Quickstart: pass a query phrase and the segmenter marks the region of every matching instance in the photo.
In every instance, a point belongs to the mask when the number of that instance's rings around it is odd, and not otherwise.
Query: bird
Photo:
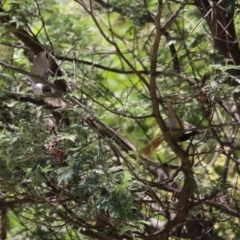
[[[34,56],[31,72],[32,73],[41,77],[46,81],[48,81],[49,75],[51,75],[51,66],[53,62],[53,60],[46,50],[44,50]],[[54,90],[52,89],[48,86],[42,83],[36,82],[39,80],[32,77],[31,78],[32,86],[34,94],[37,95],[44,95],[54,93]],[[53,107],[67,107],[67,102],[58,97],[52,97],[46,96],[44,99],[45,103]]]
[[[31,73],[38,75],[47,81],[50,73],[51,64],[51,60],[47,54],[47,52],[45,51],[41,51],[41,52],[34,56],[33,63],[31,70]],[[34,94],[38,95],[42,95],[53,92],[51,88],[46,85],[45,85],[42,83],[37,82],[37,78],[36,80],[33,76],[32,79],[32,85],[34,93]]]
[[[39,96],[47,95],[43,98],[45,103],[46,104],[55,108],[65,108],[70,105],[68,103],[60,97],[49,96],[55,91],[48,86],[42,83],[39,83],[37,78],[31,77],[32,86],[34,94],[37,95],[41,95]],[[32,73],[41,77],[46,81],[48,81],[49,75],[55,75],[51,72],[51,68],[53,63],[53,59],[51,56],[47,51],[44,50],[34,56],[31,72]],[[55,119],[55,125],[57,126],[60,122],[60,120],[63,120],[66,125],[70,125],[70,122],[68,118],[66,113],[61,113],[57,111],[52,111],[53,118]],[[61,81],[65,81],[63,80],[59,80],[59,82]]]
[[[181,142],[186,141],[197,134],[200,133],[198,130],[190,130],[196,128],[195,126],[188,122],[180,119],[179,118],[173,109],[172,105],[170,101],[171,100],[167,100],[167,106],[168,108],[167,117],[164,121],[168,130],[169,130],[172,138],[175,142]],[[164,139],[163,135],[160,133],[154,137],[150,143],[150,144],[145,145],[142,149],[141,156],[145,158],[148,158],[151,154],[153,152],[158,149]]]

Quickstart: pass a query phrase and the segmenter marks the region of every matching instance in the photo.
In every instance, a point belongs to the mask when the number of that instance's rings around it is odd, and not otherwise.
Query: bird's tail
[[[46,51],[43,51],[41,52],[35,56],[34,57],[33,63],[32,67],[31,72],[42,77],[46,80],[47,80],[51,65],[52,61],[50,57],[48,56]]]
[[[150,144],[144,146],[142,150],[141,156],[147,158],[156,150],[158,149],[161,144],[163,140],[163,138],[162,134],[158,134],[158,135],[154,137]]]

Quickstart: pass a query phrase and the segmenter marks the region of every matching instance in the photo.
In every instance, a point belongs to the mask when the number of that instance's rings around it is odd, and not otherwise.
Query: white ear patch
[[[39,95],[43,95],[44,93],[43,94],[43,89],[44,85],[41,83],[33,83],[33,86],[34,94]]]

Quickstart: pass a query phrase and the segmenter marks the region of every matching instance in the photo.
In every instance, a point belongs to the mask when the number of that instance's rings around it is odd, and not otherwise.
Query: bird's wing
[[[61,107],[65,108],[70,105],[70,104],[65,101],[64,100],[60,98],[46,97],[45,99],[44,97],[44,102],[49,105],[53,107]]]
[[[172,105],[170,100],[168,100],[166,101],[168,110],[167,115],[168,116],[167,121],[165,119],[166,126],[167,126],[169,130],[179,130],[184,129],[184,127],[181,120],[179,118],[173,109]]]

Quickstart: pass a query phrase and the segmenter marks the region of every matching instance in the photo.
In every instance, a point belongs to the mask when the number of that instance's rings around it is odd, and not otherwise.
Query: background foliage
[[[182,1],[168,0],[164,1],[146,0],[142,1],[62,0],[1,0],[0,17],[0,90],[1,130],[0,134],[1,224],[1,239],[198,239],[236,239],[240,238],[239,223],[239,128],[239,78],[240,51],[238,46],[239,26],[239,1]],[[34,95],[28,77],[34,55],[45,50],[53,54],[56,67],[53,73],[57,75],[49,79],[67,105],[64,109],[51,106],[44,97]],[[200,133],[189,141],[179,144],[173,141],[164,127],[165,99],[170,99],[178,116],[196,126]],[[148,159],[141,157],[141,149],[158,133],[162,128],[165,139],[159,150]],[[53,128],[54,117],[58,113],[64,114],[64,119]],[[57,80],[65,80],[69,91],[64,90]],[[66,117],[71,121],[67,125]]]

